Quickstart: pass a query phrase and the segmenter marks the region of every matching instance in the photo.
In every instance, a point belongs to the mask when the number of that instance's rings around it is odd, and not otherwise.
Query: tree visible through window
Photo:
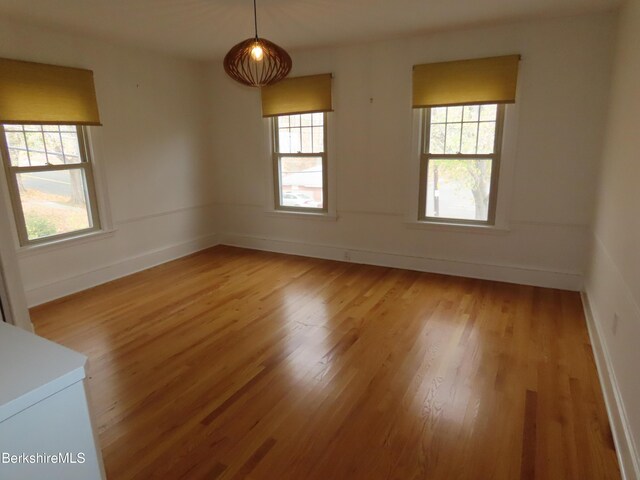
[[[52,238],[72,236],[99,228],[91,167],[87,150],[83,127],[61,125],[3,125],[0,140],[21,244],[38,242]]]
[[[489,224],[494,223],[496,194],[499,165],[500,142],[503,122],[504,106],[495,105],[480,105],[437,107],[424,110],[424,145],[422,155],[419,216],[423,220]]]

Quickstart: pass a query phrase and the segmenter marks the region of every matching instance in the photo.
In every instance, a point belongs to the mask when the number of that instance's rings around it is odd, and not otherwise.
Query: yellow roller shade
[[[413,107],[417,108],[454,105],[501,103],[515,103],[515,99],[520,55],[515,55],[506,56],[437,63],[418,65],[413,66]]]
[[[262,117],[269,117],[281,115],[333,111],[332,106],[332,74],[321,74],[309,76],[287,78],[275,84],[261,88],[262,106]]]
[[[57,124],[100,125],[100,121],[93,78],[93,71],[87,70],[6,59],[0,59],[0,123],[11,124]]]

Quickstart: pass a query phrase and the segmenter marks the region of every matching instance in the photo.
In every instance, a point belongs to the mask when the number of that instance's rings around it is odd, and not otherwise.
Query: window
[[[419,219],[425,221],[494,225],[500,157],[500,150],[504,117],[504,105],[484,105],[453,106],[425,108],[423,112],[423,144],[421,156],[420,194]]]
[[[273,118],[273,159],[275,194],[275,207],[279,210],[309,212],[327,212],[327,188],[326,113],[308,113],[306,114],[282,115]]]
[[[21,245],[26,245],[83,234],[101,228],[97,212],[92,170],[84,127],[63,125],[6,125],[0,126],[0,146],[5,167]]]

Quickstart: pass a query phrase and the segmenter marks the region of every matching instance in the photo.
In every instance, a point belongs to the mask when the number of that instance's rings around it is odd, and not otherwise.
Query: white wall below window
[[[265,134],[265,120],[261,119],[259,91],[239,86],[226,77],[219,62],[208,69],[212,111],[210,130],[215,166],[216,225],[225,243],[311,255],[402,266],[562,288],[580,289],[589,243],[589,227],[608,91],[614,16],[605,14],[452,32],[362,45],[293,52],[294,76],[333,72],[334,112],[328,115],[331,126],[329,161],[335,165],[337,220],[333,222],[269,215],[270,184],[269,136]],[[503,153],[503,177],[498,214],[508,229],[476,234],[463,229],[419,229],[408,223],[407,212],[416,211],[418,159],[415,155],[411,101],[411,69],[413,64],[521,53],[516,125],[507,133],[511,146]]]
[[[109,43],[81,36],[66,34],[8,20],[0,20],[0,56],[9,58],[93,69],[103,127],[91,127],[96,166],[102,180],[97,187],[109,188],[101,207],[107,215],[107,229],[115,229],[111,234],[95,237],[92,241],[73,242],[53,248],[46,247],[18,254],[28,303],[35,305],[206,247],[214,243],[212,217],[208,209],[212,199],[211,161],[205,127],[209,113],[206,108],[205,69],[203,64]]]

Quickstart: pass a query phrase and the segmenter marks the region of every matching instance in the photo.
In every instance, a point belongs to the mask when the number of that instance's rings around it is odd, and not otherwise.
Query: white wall
[[[592,332],[596,340],[593,347],[600,359],[602,373],[608,378],[604,386],[614,417],[613,427],[617,430],[619,451],[628,478],[640,478],[639,452],[640,440],[640,347],[640,253],[640,138],[638,131],[640,112],[640,1],[630,0],[620,14],[608,125],[601,166],[600,182],[593,233],[593,245],[586,285],[586,293],[592,314]]]
[[[340,259],[348,255],[352,260],[511,281],[579,289],[588,248],[588,230],[609,72],[608,56],[614,20],[606,15],[523,23],[330,49],[294,52],[294,74],[333,72],[336,113],[330,114],[331,197],[339,215],[336,221],[309,220],[265,213],[271,198],[268,136],[260,112],[259,92],[233,84],[217,61],[207,67],[197,63],[0,19],[0,56],[94,69],[98,99],[104,127],[91,128],[97,166],[109,191],[103,209],[112,213],[114,233],[90,240],[20,253],[20,266],[30,306],[77,291],[215,243],[219,231],[223,242]],[[517,106],[509,108],[499,205],[508,229],[482,234],[443,228],[419,229],[407,221],[415,207],[417,161],[414,155],[413,113],[410,108],[411,66],[415,63],[516,53],[523,54]]]
[[[112,215],[115,232],[90,240],[21,252],[19,258],[28,301],[31,306],[216,243],[218,238],[227,243],[334,258],[458,274],[575,289],[580,289],[589,243],[589,224],[609,77],[609,54],[614,23],[610,14],[523,23],[337,48],[294,52],[294,75],[333,72],[335,113],[330,114],[331,199],[337,207],[337,221],[304,219],[266,212],[272,197],[267,123],[260,116],[259,92],[237,85],[225,76],[219,61],[206,65],[0,19],[0,56],[92,68],[104,127],[91,128],[98,169],[109,191],[103,206]],[[511,53],[523,54],[517,105],[509,107],[499,204],[507,229],[478,233],[442,228],[420,229],[408,221],[416,203],[417,177],[413,113],[410,106],[412,64]]]
[[[335,202],[337,220],[316,220],[269,212],[272,195],[267,122],[261,119],[259,92],[239,86],[225,76],[220,62],[201,64],[0,19],[0,56],[94,69],[103,127],[91,129],[97,166],[108,189],[102,208],[112,220],[113,232],[94,238],[20,253],[19,262],[29,304],[37,304],[211,245],[215,241],[300,254],[358,261],[580,290],[586,265],[590,265],[585,287],[593,315],[591,327],[622,463],[629,479],[637,468],[637,446],[640,442],[640,385],[638,379],[640,324],[640,225],[637,194],[640,177],[638,122],[640,115],[640,1],[630,0],[621,17],[611,108],[607,109],[615,17],[607,14],[522,23],[336,48],[294,52],[294,75],[333,72],[335,113],[330,114],[331,199]],[[481,233],[452,228],[418,228],[410,222],[417,185],[414,115],[410,108],[412,64],[514,53],[522,54],[517,106],[509,107],[499,204],[504,229]],[[593,202],[602,150],[601,180],[597,202]],[[606,110],[610,110],[606,143],[602,142]],[[4,253],[10,240],[5,225],[1,241]],[[594,205],[596,212],[593,236],[590,227]],[[618,314],[617,333],[613,334],[613,315]],[[8,198],[3,190],[0,205]]]
[[[0,19],[0,56],[4,57],[88,68],[94,71],[97,95],[103,126],[91,128],[96,164],[108,189],[107,201],[101,207],[112,216],[115,232],[90,241],[70,243],[63,247],[41,249],[18,254],[28,301],[32,305],[61,296],[204,247],[211,244],[212,218],[207,209],[211,201],[210,158],[205,128],[209,113],[205,105],[205,67],[197,63],[72,35]]]
[[[353,260],[580,290],[589,241],[589,229],[608,87],[614,18],[608,14],[583,17],[522,23],[346,47],[294,52],[294,75],[333,72],[335,113],[330,114],[329,161],[334,165],[338,220],[329,222],[266,213],[271,198],[268,136],[260,112],[259,92],[235,84],[226,77],[219,62],[210,66],[209,85],[214,116],[210,128],[215,164],[214,196],[217,206],[216,220],[225,243],[333,258],[349,257]],[[510,107],[506,136],[508,145],[503,158],[500,208],[510,230],[487,233],[474,233],[444,228],[420,229],[407,223],[407,213],[416,208],[417,160],[412,154],[411,71],[412,64],[514,53],[522,54],[517,107]]]

